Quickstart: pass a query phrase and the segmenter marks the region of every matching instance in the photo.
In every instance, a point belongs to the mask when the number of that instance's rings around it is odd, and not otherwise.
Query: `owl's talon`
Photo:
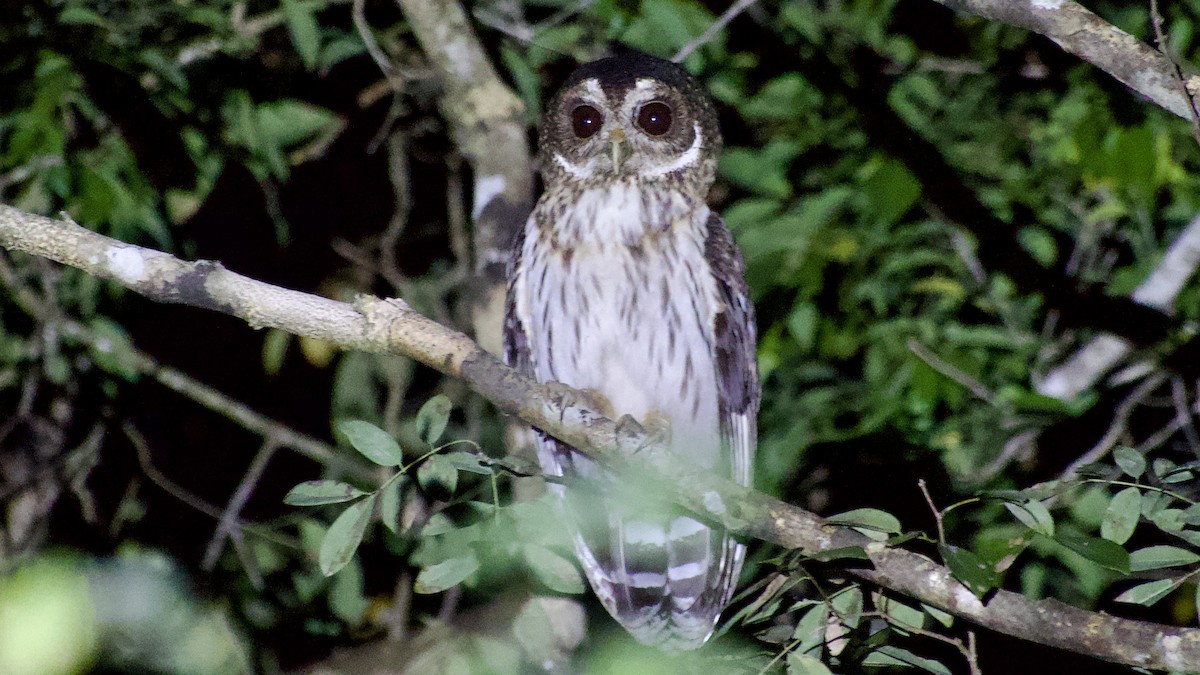
[[[559,421],[562,422],[567,408],[584,408],[607,417],[612,417],[612,406],[604,395],[591,388],[577,389],[558,381],[548,381],[543,384],[550,390],[550,398],[559,408]]]
[[[670,434],[669,421],[654,411],[650,411],[644,418],[644,425],[628,414],[622,415],[616,423],[615,433],[619,443],[625,440],[641,439],[635,451],[639,452],[648,447],[664,444],[669,440]]]
[[[624,414],[616,421],[615,428],[615,432],[618,438],[627,437],[634,437],[646,434],[645,429],[635,418],[628,414]]]

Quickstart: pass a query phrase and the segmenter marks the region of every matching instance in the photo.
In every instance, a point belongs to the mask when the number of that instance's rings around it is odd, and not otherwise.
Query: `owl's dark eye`
[[[593,106],[585,104],[577,105],[572,111],[571,115],[573,130],[576,136],[581,139],[585,139],[590,137],[596,133],[601,127],[603,123],[603,114]]]
[[[653,136],[661,136],[670,130],[672,123],[672,113],[670,107],[662,101],[652,101],[642,106],[637,115],[637,125],[647,133]]]

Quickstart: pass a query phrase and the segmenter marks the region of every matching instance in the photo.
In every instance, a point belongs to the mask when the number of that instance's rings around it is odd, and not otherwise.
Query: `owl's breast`
[[[715,351],[715,315],[720,311],[716,283],[704,255],[705,226],[710,212],[703,204],[692,210],[656,207],[655,201],[639,195],[606,207],[587,199],[559,214],[556,226],[548,227],[540,206],[528,226],[521,259],[525,267],[517,286],[517,310],[525,325],[535,377],[541,381],[557,381],[600,394],[612,408],[604,412],[617,416],[628,414],[640,420],[657,419],[669,422],[669,445],[692,456],[699,463],[710,467],[720,452]]]

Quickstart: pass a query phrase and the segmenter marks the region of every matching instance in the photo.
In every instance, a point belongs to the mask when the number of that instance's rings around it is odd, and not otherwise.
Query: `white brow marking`
[[[654,89],[656,81],[649,78],[639,78],[635,83],[635,90],[640,91],[644,91]]]
[[[582,83],[586,92],[596,99],[599,100],[604,100],[605,96],[597,78],[589,78]]]
[[[695,134],[692,145],[683,153],[673,161],[664,165],[647,169],[643,172],[643,176],[648,177],[659,177],[684,168],[693,164],[700,158],[700,149],[702,141],[702,136],[700,124],[697,121],[694,125]]]

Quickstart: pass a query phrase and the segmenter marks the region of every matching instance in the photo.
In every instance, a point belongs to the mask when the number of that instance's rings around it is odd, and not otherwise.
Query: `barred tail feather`
[[[671,651],[697,649],[711,636],[721,612],[732,594],[742,563],[744,547],[727,535],[686,516],[677,516],[651,520],[645,518],[611,519],[608,550],[595,550],[581,531],[576,537],[577,554],[593,588],[605,607],[639,642]]]

